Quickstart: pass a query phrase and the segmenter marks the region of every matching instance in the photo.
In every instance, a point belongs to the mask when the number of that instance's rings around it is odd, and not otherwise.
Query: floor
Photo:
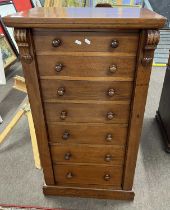
[[[15,89],[13,89],[14,83],[14,79],[13,79],[16,75],[23,76],[22,68],[20,63],[18,62],[14,64],[16,65],[11,66],[6,75],[7,84],[5,85],[0,85],[0,114],[3,120],[3,124],[0,124],[0,132],[3,130],[13,117],[18,109],[20,108],[20,104],[22,103],[26,96],[26,94]]]
[[[42,192],[43,178],[42,171],[35,168],[34,164],[28,125],[26,117],[23,117],[8,137],[0,147],[0,204],[32,205],[37,206],[56,208],[61,208],[81,210],[159,210],[170,210],[170,154],[164,153],[161,136],[157,124],[154,119],[156,110],[157,110],[163,82],[165,70],[160,68],[155,68],[152,73],[144,121],[138,158],[134,186],[134,190],[136,194],[134,201],[121,201],[103,200],[79,198],[49,197],[45,197]]]
[[[14,78],[15,76],[16,75],[23,76],[21,64],[18,62],[15,63],[15,64],[10,67],[6,73],[6,75],[7,85],[0,85],[0,102],[3,101],[4,98],[8,95],[11,90],[11,89],[14,84],[13,76]]]

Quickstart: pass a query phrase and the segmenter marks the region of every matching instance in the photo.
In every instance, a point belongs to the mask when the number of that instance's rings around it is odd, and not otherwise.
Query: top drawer
[[[34,39],[36,51],[43,51],[43,54],[48,54],[50,50],[50,52],[112,52],[127,53],[136,54],[138,43],[138,33],[132,32],[76,32],[63,32],[55,30],[34,30]]]

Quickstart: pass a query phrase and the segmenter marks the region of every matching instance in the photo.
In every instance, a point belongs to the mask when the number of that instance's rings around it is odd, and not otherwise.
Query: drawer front
[[[106,101],[123,100],[130,100],[133,86],[133,82],[119,82],[107,81],[103,82],[99,81],[79,81],[57,80],[41,80],[42,93],[43,97],[44,100],[53,99],[77,100],[102,100]]]
[[[120,166],[95,166],[79,165],[80,164],[73,165],[75,164],[64,165],[58,164],[60,165],[55,165],[53,166],[55,179],[57,185],[64,185],[68,186],[73,184],[75,187],[77,183],[79,187],[80,186],[86,186],[90,187],[89,185],[107,186],[116,187],[114,188],[119,189],[121,188],[122,176],[122,167]]]
[[[111,165],[115,164],[120,165],[122,165],[124,160],[124,150],[125,150],[123,146],[119,146],[115,145],[114,146],[108,145],[88,145],[70,144],[66,145],[62,144],[51,145],[51,154],[53,162],[57,164],[62,162],[67,163],[94,163]]]
[[[137,49],[138,45],[138,33],[134,33],[126,32],[122,33],[116,32],[60,32],[56,30],[34,30],[34,37],[35,47],[38,55],[38,51],[43,51],[44,54],[48,54],[48,51],[53,52],[118,52],[136,54]]]
[[[124,145],[126,141],[127,133],[127,126],[123,125],[109,125],[96,124],[98,125],[92,124],[84,124],[62,123],[48,123],[48,130],[50,142],[56,143],[69,144],[75,143],[82,144],[97,144],[120,145]]]
[[[122,79],[132,78],[133,80],[135,68],[136,57],[125,57],[117,56],[119,57],[107,56],[103,56],[99,57],[95,56],[87,56],[89,55],[81,56],[67,56],[55,55],[47,56],[43,55],[45,56],[37,56],[37,59],[39,68],[39,72],[40,76],[67,76],[88,77],[122,77]]]
[[[45,103],[45,108],[46,118],[48,122],[78,122],[84,122],[99,123],[97,122],[104,123],[128,123],[130,107],[129,104],[102,104],[99,102],[100,104],[91,104],[71,103],[64,103],[66,102],[60,103],[62,102],[55,104],[57,103]]]

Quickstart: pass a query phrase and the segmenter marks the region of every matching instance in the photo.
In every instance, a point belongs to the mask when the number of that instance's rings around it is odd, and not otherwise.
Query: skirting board
[[[44,185],[43,188],[43,192],[45,195],[62,196],[73,197],[73,196],[77,197],[96,198],[101,199],[105,199],[124,200],[133,200],[135,195],[133,191],[114,190],[110,190],[110,191],[102,189],[96,189],[84,188],[72,187],[54,186],[50,186]]]
[[[155,117],[157,121],[161,131],[163,138],[165,146],[165,151],[169,153],[170,153],[170,138],[169,140],[166,132],[166,131],[164,127],[163,120],[162,122],[161,116],[159,112],[159,109],[156,113],[156,116]]]

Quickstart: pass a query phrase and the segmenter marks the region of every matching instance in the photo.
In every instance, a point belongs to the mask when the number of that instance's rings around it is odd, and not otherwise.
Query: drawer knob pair
[[[57,64],[55,67],[56,72],[61,72],[64,66],[62,65],[64,64]]]
[[[67,180],[68,179],[72,179],[74,176],[72,172],[68,172],[66,175]],[[111,178],[110,174],[105,174],[104,176],[104,180],[107,181],[109,181]]]
[[[62,136],[63,141],[64,140],[68,140],[70,136],[70,133],[68,131],[64,131],[64,132]],[[113,139],[113,137],[111,133],[108,133],[106,136],[106,141],[111,142]]]
[[[62,41],[59,39],[54,39],[52,42],[52,46],[55,47],[59,47],[61,45]],[[112,48],[117,48],[119,45],[119,41],[117,40],[112,40],[111,45]]]
[[[61,88],[58,88],[57,92],[58,96],[64,96],[65,92],[65,88],[63,87],[59,87]],[[112,87],[111,89],[109,89],[107,94],[109,94],[107,95],[111,97],[115,95],[115,91]]]
[[[112,40],[111,45],[112,48],[117,48],[119,45],[119,41],[117,40]]]
[[[60,115],[60,119],[63,120],[65,120],[66,119],[68,115],[67,111],[62,111]],[[115,118],[116,115],[112,112],[108,112],[107,115],[107,119],[109,120],[113,120],[111,119]]]
[[[108,162],[109,162],[113,160],[113,156],[109,154],[106,154],[105,157],[105,161]]]
[[[72,155],[70,152],[67,152],[64,156],[65,161],[66,160],[70,160]]]
[[[52,42],[52,46],[55,47],[59,47],[61,44],[62,43],[60,39],[54,39]]]
[[[63,69],[64,65],[60,63],[61,64],[56,64],[55,68],[56,72],[61,72]],[[115,65],[111,65],[109,68],[109,72],[111,73],[115,73],[117,70],[117,66]]]
[[[61,88],[58,88],[57,92],[58,96],[63,96],[65,93],[65,88],[63,87],[59,87]]]
[[[64,140],[68,140],[70,136],[70,133],[68,131],[64,131],[63,135],[62,136],[63,141]],[[113,138],[112,134],[108,133],[110,134],[107,134],[106,139],[107,142],[111,142],[113,139]]]

